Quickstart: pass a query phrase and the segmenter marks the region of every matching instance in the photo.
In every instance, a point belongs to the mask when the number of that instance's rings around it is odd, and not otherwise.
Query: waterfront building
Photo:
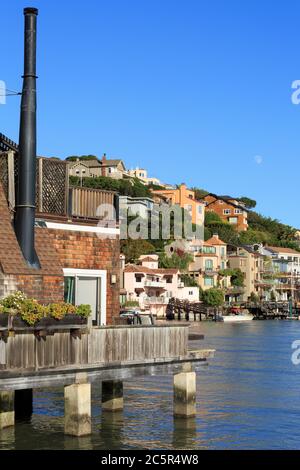
[[[230,289],[230,276],[223,275],[222,271],[226,270],[227,266],[227,244],[219,238],[218,234],[215,234],[205,242],[198,240],[193,240],[189,242],[189,251],[193,256],[193,261],[189,266],[189,275],[198,282],[199,286],[204,290],[216,287],[227,289]]]
[[[240,269],[244,276],[244,288],[241,289],[236,299],[240,301],[245,301],[250,300],[251,294],[256,296],[261,299],[263,296],[263,284],[264,260],[264,256],[252,246],[234,246],[230,245],[228,248],[228,267],[234,269]]]
[[[168,269],[158,268],[158,255],[152,254],[139,257],[140,264],[136,265],[128,264],[124,270],[124,286],[127,293],[127,300],[136,301],[142,309],[148,309],[154,314],[161,316],[165,315],[167,305],[171,297],[183,300],[187,300],[191,302],[199,300],[199,287],[186,287],[181,280],[180,269]]]
[[[269,301],[272,297],[279,301],[286,301],[289,299],[296,300],[300,300],[300,252],[289,248],[268,246],[263,247],[260,245],[256,245],[256,249],[260,251],[265,257],[264,269],[262,285],[264,298]]]
[[[244,204],[232,197],[228,196],[220,196],[210,193],[203,197],[205,205],[205,210],[215,212],[222,220],[231,224],[235,226],[238,231],[246,231],[248,228],[248,222],[247,218],[248,214],[247,210]]]
[[[1,136],[1,147],[4,151],[0,155],[0,299],[16,291],[21,291],[44,304],[65,301],[76,304],[90,304],[92,311],[92,321],[94,325],[103,325],[112,323],[119,314],[119,257],[120,253],[119,230],[112,211],[111,216],[111,223],[106,226],[96,226],[100,221],[96,214],[95,194],[100,202],[110,202],[113,209],[114,201],[114,192],[91,190],[87,188],[73,188],[69,186],[67,162],[61,160],[46,158],[37,158],[37,207],[35,221],[35,249],[40,269],[28,266],[24,258],[12,224],[16,205],[15,178],[17,171],[17,144],[11,145],[9,139]]]

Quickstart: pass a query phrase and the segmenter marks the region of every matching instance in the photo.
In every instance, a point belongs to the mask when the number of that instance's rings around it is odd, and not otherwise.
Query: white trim
[[[60,230],[64,230],[82,232],[86,232],[103,234],[118,235],[120,234],[120,229],[118,228],[103,227],[79,225],[72,224],[54,223],[56,222],[45,221],[47,228]]]
[[[101,270],[68,268],[63,268],[64,277],[72,276],[77,277],[95,277],[101,279],[101,284],[100,311],[100,320],[99,325],[106,325],[106,317],[107,295],[107,270]]]

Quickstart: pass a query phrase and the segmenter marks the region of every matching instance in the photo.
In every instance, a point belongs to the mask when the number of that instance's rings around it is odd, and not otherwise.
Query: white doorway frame
[[[76,304],[77,287],[76,289],[77,281],[78,277],[92,277],[100,279],[100,312],[99,325],[106,325],[106,312],[107,300],[106,302],[107,294],[107,270],[93,270],[85,269],[67,268],[63,268],[64,277],[75,277],[75,302]]]

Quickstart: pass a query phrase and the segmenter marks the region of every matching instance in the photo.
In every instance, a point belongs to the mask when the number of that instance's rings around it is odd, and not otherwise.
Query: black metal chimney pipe
[[[18,183],[18,198],[16,210],[15,225],[15,229],[17,238],[24,257],[30,267],[39,268],[39,264],[34,247],[35,202],[36,188],[36,77],[36,29],[38,10],[35,8],[24,8],[25,23],[24,66],[23,87],[21,105],[20,128],[19,136]]]

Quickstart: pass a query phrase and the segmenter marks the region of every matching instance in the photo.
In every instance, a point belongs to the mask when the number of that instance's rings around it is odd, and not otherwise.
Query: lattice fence
[[[36,208],[38,213],[45,213],[66,216],[67,214],[69,187],[66,163],[60,160],[44,158],[38,158],[36,168]],[[4,152],[0,154],[0,180],[4,188],[7,199],[12,210],[15,208],[17,198],[18,176],[18,154],[14,152]]]

